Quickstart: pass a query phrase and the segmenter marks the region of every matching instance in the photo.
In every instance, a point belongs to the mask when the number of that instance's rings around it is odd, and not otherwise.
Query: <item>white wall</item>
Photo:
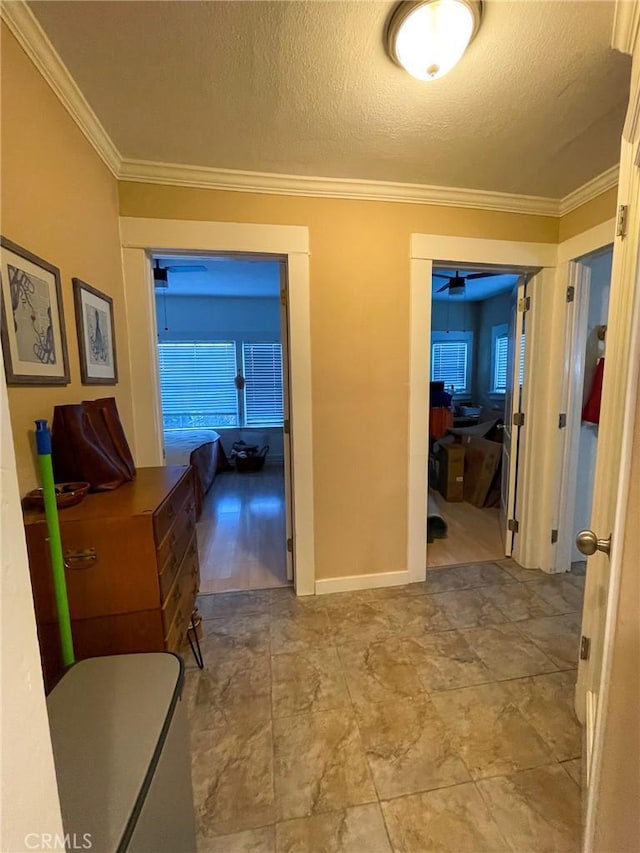
[[[432,304],[432,331],[476,331],[476,317],[479,303],[452,300],[434,300]]]
[[[37,837],[44,833],[62,836],[62,825],[46,707],[24,533],[16,472],[14,448],[9,416],[4,370],[0,369],[0,492],[1,511],[0,532],[1,583],[1,707],[0,720],[2,761],[0,779],[1,794],[0,849],[4,852],[43,848]],[[64,849],[61,844],[54,849]]]
[[[484,407],[497,409],[501,414],[504,410],[504,395],[491,395],[492,339],[492,328],[497,325],[507,324],[511,323],[511,294],[504,293],[479,303],[478,334],[478,357],[476,363],[476,402]]]
[[[585,380],[583,402],[587,400],[591,387],[597,358],[604,350],[597,338],[597,327],[607,323],[612,259],[612,249],[585,264],[590,268],[591,277],[585,369]],[[598,428],[594,424],[581,423],[574,521],[574,537],[579,530],[589,528],[594,483]],[[573,542],[572,561],[580,561],[584,559]]]
[[[504,397],[490,395],[491,376],[491,360],[492,326],[510,322],[511,295],[507,292],[482,301],[469,302],[437,300],[432,302],[432,331],[471,331],[474,335],[472,362],[471,397],[474,404],[497,409],[501,414],[504,409]]]
[[[478,341],[478,326],[479,308],[481,303],[469,301],[468,302],[452,300],[434,300],[432,304],[432,331],[445,332],[454,332],[465,331],[473,333],[473,348],[471,356],[471,399],[475,401],[477,394],[477,370],[479,354]]]
[[[160,342],[187,340],[223,340],[279,341],[281,337],[280,323],[281,319],[279,298],[248,298],[181,296],[166,295],[160,292],[155,295],[158,336]],[[260,436],[264,433],[270,448],[267,461],[279,461],[283,459],[283,434],[281,428],[258,428],[254,431],[257,437],[256,443],[262,443]],[[240,438],[240,429],[219,429],[223,446],[228,454],[231,450],[232,444]],[[243,428],[242,433],[252,432]]]
[[[256,341],[280,341],[280,300],[276,298],[180,297],[156,293],[156,310],[159,341],[192,340],[227,340],[244,339]],[[167,321],[165,325],[165,300]]]

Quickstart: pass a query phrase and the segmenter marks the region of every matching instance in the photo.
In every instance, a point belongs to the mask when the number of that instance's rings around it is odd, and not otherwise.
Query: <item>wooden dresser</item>
[[[199,568],[195,524],[195,489],[192,469],[181,467],[138,468],[136,479],[111,492],[91,494],[76,506],[60,510],[59,514],[76,660],[110,654],[177,650],[183,645],[199,586]],[[45,519],[43,512],[27,511],[24,517],[32,585],[46,688],[50,690],[62,674],[62,666]]]

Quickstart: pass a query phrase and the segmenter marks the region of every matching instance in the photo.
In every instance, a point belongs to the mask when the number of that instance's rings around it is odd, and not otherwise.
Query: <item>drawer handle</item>
[[[72,551],[69,550],[65,552],[64,566],[68,569],[84,569],[89,568],[91,564],[98,560],[95,548],[89,548],[84,550]]]

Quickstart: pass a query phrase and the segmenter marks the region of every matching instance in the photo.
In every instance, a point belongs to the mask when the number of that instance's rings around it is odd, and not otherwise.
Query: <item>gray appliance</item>
[[[89,849],[95,853],[195,853],[196,848],[188,730],[181,694],[184,679],[182,659],[167,652],[102,657],[84,660],[74,665],[49,695],[47,704],[64,829],[71,849]]]

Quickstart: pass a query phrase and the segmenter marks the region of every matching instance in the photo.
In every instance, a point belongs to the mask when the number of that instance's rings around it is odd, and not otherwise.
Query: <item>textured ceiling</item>
[[[630,60],[610,48],[614,3],[594,0],[485,0],[483,26],[458,66],[440,80],[424,83],[415,80],[389,61],[383,46],[384,27],[394,4],[374,2],[106,2],[36,1],[29,4],[122,155],[129,158],[264,172],[408,182],[561,197],[618,162],[620,138],[628,92]]]

